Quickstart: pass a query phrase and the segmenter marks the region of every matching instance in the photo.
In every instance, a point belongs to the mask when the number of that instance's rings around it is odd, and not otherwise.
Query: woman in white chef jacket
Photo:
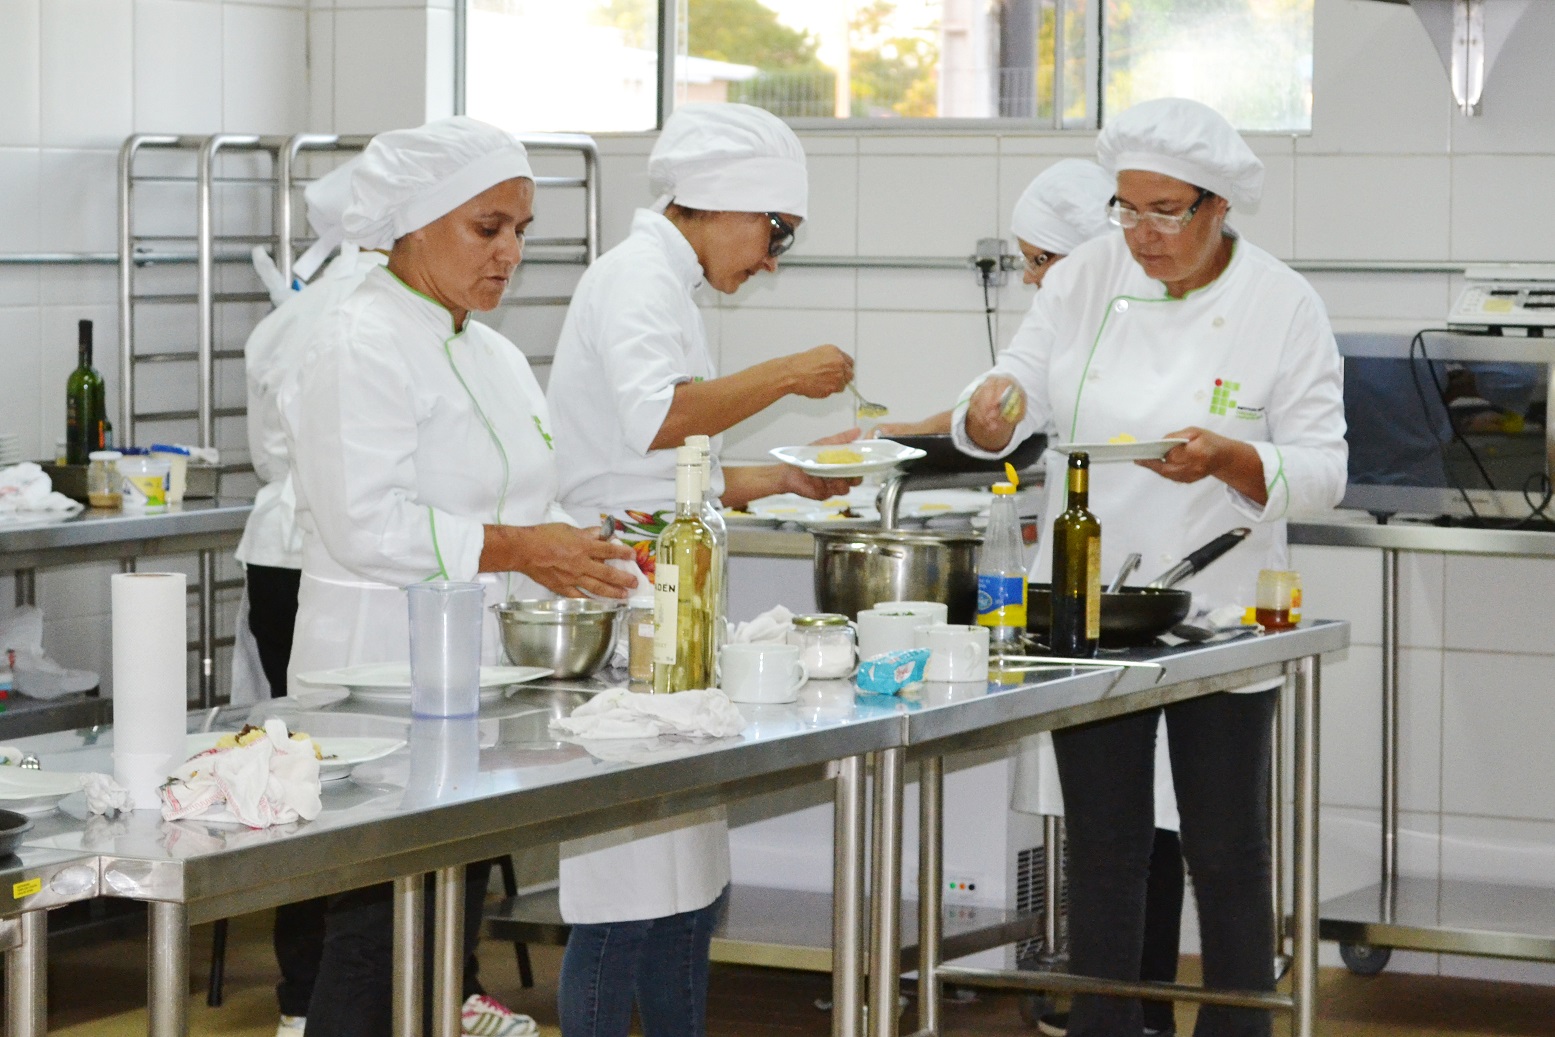
[[[1090,504],[1103,526],[1102,569],[1110,573],[1129,551],[1141,551],[1148,566],[1164,566],[1234,526],[1253,525],[1249,541],[1186,584],[1203,607],[1249,603],[1259,569],[1286,567],[1285,517],[1293,511],[1331,508],[1343,494],[1346,458],[1339,357],[1322,304],[1305,280],[1225,225],[1230,209],[1255,210],[1262,186],[1262,164],[1221,115],[1195,101],[1168,99],[1140,104],[1111,120],[1097,142],[1101,163],[1117,179],[1110,216],[1124,231],[1083,244],[1052,275],[996,368],[969,388],[953,417],[953,433],[964,450],[995,457],[1028,434],[1045,429],[1061,443],[1105,442],[1125,433],[1139,440],[1185,438],[1162,461],[1094,468]],[[1272,924],[1267,801],[1275,694],[1268,683],[1054,734],[1068,817],[1071,968],[1078,973],[1133,980],[1139,973],[1146,874],[1153,827],[1153,750],[1159,716],[1164,712],[1185,853],[1198,901],[1206,986],[1272,990]],[[1071,1037],[1140,1033],[1138,1001],[1080,996],[1069,1019]],[[1206,1005],[1197,1016],[1199,1037],[1269,1033],[1268,1012]],[[1028,408],[1018,424],[1000,416],[998,397],[1013,382],[1025,391]]]
[[[714,489],[728,506],[787,489],[820,499],[846,488],[844,482],[816,480],[785,466],[719,469],[719,433],[792,393],[819,398],[841,391],[852,376],[852,359],[833,346],[823,346],[718,378],[693,292],[703,284],[730,294],[757,272],[773,270],[807,211],[807,177],[802,146],[786,125],[766,111],[738,104],[690,104],[675,109],[650,155],[648,176],[659,203],[635,214],[630,236],[589,268],[580,281],[564,325],[548,389],[562,471],[562,499],[579,521],[597,521],[601,512],[624,518],[627,539],[648,544],[673,500],[674,449],[693,433],[713,436]],[[565,1037],[625,1037],[635,995],[647,1034],[700,1035],[705,1009],[709,941],[730,875],[727,831],[721,811],[710,811],[562,844],[560,909],[572,927],[558,994]]]
[[[509,133],[459,116],[373,138],[352,181],[353,200],[343,216],[346,239],[365,248],[390,248],[388,266],[376,270],[322,323],[282,400],[303,541],[303,566],[291,672],[408,659],[407,607],[401,587],[427,579],[482,580],[492,603],[506,596],[593,593],[622,598],[635,581],[605,563],[629,552],[567,523],[555,500],[558,477],[544,398],[519,349],[470,315],[497,305],[522,254],[523,233],[532,219],[534,180],[523,148]],[[385,1034],[389,1029],[391,920],[388,886],[331,897],[323,958],[308,1014],[307,1032],[314,1037]],[[471,880],[465,907],[478,909],[485,882]],[[492,627],[482,642],[487,661],[495,660],[499,642]]]

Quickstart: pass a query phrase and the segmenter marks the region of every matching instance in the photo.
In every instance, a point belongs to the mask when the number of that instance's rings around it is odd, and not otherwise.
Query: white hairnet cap
[[[1121,170],[1140,170],[1165,174],[1227,198],[1234,207],[1248,213],[1256,212],[1261,197],[1264,169],[1263,164],[1227,120],[1212,108],[1195,100],[1168,98],[1139,103],[1111,119],[1098,138],[1097,149],[1102,166],[1114,177]]]
[[[1107,205],[1115,190],[1115,180],[1095,163],[1079,159],[1064,159],[1051,166],[1032,180],[1015,205],[1011,219],[1011,231],[1019,239],[1038,248],[1067,256],[1081,244],[1109,229]]]
[[[304,281],[309,281],[328,256],[344,242],[343,215],[352,200],[351,185],[354,172],[361,162],[361,156],[356,156],[327,174],[308,184],[304,191],[307,208],[307,219],[317,239],[293,264],[294,275]]]
[[[690,103],[674,109],[648,159],[649,186],[658,199],[654,207],[662,212],[670,199],[688,208],[711,211],[787,213],[802,218],[807,216],[808,186],[804,149],[791,129],[775,115],[753,106],[730,103]]]
[[[534,178],[524,147],[511,133],[462,115],[430,122],[418,128],[390,131],[377,135],[368,145],[352,178],[352,201],[343,214],[345,240],[370,249],[391,247],[398,238],[427,225],[498,183],[515,178]]]

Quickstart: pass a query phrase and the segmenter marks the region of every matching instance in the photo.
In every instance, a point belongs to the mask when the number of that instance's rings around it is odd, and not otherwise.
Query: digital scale
[[[1530,336],[1542,336],[1546,328],[1555,329],[1555,264],[1515,264],[1467,267],[1464,273],[1468,283],[1452,308],[1447,319],[1448,326],[1499,334],[1505,329],[1525,329]]]

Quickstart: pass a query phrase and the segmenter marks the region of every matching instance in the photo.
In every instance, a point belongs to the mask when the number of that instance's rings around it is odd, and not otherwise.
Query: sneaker
[[[290,1016],[281,1014],[275,1037],[302,1037],[305,1029],[306,1017],[302,1016]]]
[[[1069,1012],[1051,1012],[1040,1017],[1037,1026],[1038,1030],[1049,1037],[1067,1037]]]
[[[539,1032],[537,1024],[529,1016],[513,1012],[499,1002],[484,994],[477,994],[469,997],[463,1004],[461,1014],[461,1030],[463,1037],[536,1037]]]

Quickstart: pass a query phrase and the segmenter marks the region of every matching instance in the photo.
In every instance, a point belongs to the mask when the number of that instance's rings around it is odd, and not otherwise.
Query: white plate
[[[64,797],[80,790],[83,776],[78,773],[24,769],[13,766],[0,766],[0,808],[31,814],[51,812]]]
[[[1087,452],[1091,462],[1097,463],[1160,459],[1177,446],[1186,443],[1186,439],[1175,438],[1161,440],[1112,443],[1084,443],[1050,444],[1051,449],[1059,453]]]
[[[376,663],[296,675],[298,683],[312,687],[344,687],[349,689],[352,696],[364,701],[388,703],[408,703],[412,694],[409,663]],[[551,675],[553,671],[547,668],[515,666],[482,666],[480,673],[480,701],[487,702],[498,700],[507,686],[537,680]]]
[[[326,782],[348,777],[354,766],[387,756],[407,744],[405,740],[379,737],[326,737],[313,738],[324,758],[320,760],[320,780]],[[186,752],[191,757],[214,747],[221,736],[229,732],[206,732],[187,735]]]
[[[777,517],[746,512],[738,512],[723,508],[720,512],[728,528],[775,528],[781,524],[782,519]]]
[[[811,445],[774,448],[768,452],[780,461],[797,467],[811,474],[832,478],[854,478],[889,471],[900,463],[925,456],[926,452],[918,448],[905,446],[890,440],[859,440],[838,446],[821,446]],[[823,451],[837,449],[851,450],[863,455],[863,461],[847,464],[824,464],[817,461],[817,456]]]

